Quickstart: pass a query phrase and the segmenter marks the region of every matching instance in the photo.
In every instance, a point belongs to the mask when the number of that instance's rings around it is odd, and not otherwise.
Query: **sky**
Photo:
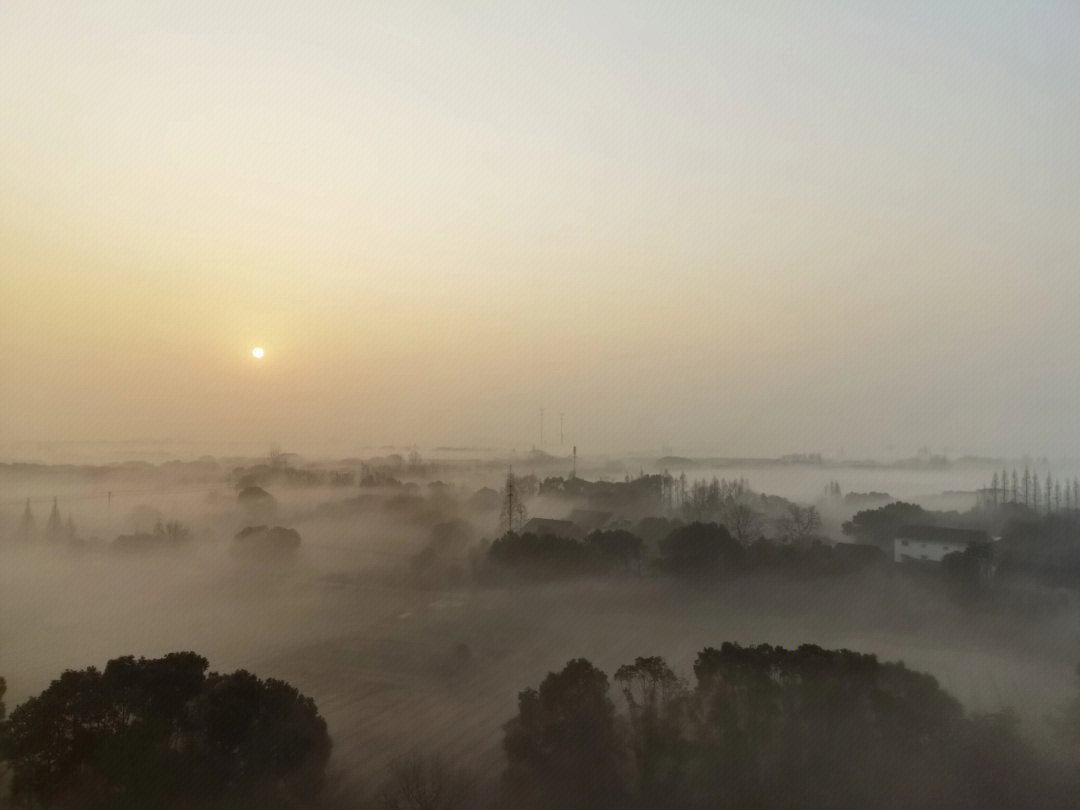
[[[6,2],[0,14],[0,442],[147,439],[304,445],[340,441],[344,456],[372,443],[529,448],[540,443],[540,407],[546,410],[545,449],[558,450],[557,414],[564,413],[564,442],[595,452],[671,450],[688,454],[900,453],[923,446],[979,454],[1080,454],[1080,393],[1075,376],[1080,340],[1080,6],[1073,2],[599,2],[93,2]]]

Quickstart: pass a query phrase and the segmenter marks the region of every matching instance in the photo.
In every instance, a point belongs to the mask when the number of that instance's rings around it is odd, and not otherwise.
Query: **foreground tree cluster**
[[[730,643],[701,651],[694,666],[695,686],[683,684],[661,658],[641,658],[615,671],[615,698],[607,676],[585,659],[576,659],[520,695],[518,713],[505,727],[506,786],[514,806],[576,808],[938,808],[1055,806],[1067,796],[1071,779],[1055,778],[1020,736],[1010,713],[971,716],[929,676],[864,654],[805,645],[794,650],[768,646],[744,647]]]
[[[42,693],[16,707],[0,726],[0,764],[10,771],[10,794],[24,806],[62,808],[297,808],[312,807],[319,794],[331,746],[325,723],[312,700],[282,681],[261,679],[243,670],[226,675],[208,671],[208,661],[195,653],[182,652],[155,659],[125,657],[111,660],[102,672],[93,667],[66,671]]]

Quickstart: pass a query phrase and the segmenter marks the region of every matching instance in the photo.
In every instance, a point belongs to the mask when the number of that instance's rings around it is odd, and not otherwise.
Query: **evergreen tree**
[[[57,498],[55,496],[51,513],[47,523],[45,534],[46,539],[52,543],[58,543],[62,539],[63,533],[63,525],[58,506]]]
[[[1022,483],[1023,504],[1030,507],[1031,503],[1032,483],[1032,479],[1030,471],[1028,467],[1025,467]]]
[[[1015,466],[1012,471],[1011,480],[1011,500],[1014,502],[1018,502],[1019,496],[1018,475]]]
[[[24,512],[20,523],[19,532],[19,539],[25,541],[32,540],[36,534],[36,523],[30,505],[30,500],[27,499]]]
[[[999,502],[998,494],[999,488],[999,479],[997,471],[995,471],[990,485],[990,501],[993,506],[997,506]]]

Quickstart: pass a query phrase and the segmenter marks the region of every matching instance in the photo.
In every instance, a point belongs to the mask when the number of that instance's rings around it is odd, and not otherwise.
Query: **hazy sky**
[[[282,443],[286,448],[340,436],[344,453],[371,442],[529,447],[539,441],[539,407],[547,408],[549,448],[564,410],[568,437],[582,447],[750,453],[911,450],[924,444],[957,452],[1080,453],[1080,319],[1080,4],[1067,2],[502,2],[5,2],[0,3],[0,440],[157,437]]]

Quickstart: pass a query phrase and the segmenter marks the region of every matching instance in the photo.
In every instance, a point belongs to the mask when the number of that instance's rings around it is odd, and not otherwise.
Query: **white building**
[[[977,530],[947,528],[931,526],[909,525],[900,529],[894,539],[894,560],[899,563],[904,562],[919,562],[940,563],[947,554],[964,551],[970,544],[989,542],[990,538],[985,532]]]

